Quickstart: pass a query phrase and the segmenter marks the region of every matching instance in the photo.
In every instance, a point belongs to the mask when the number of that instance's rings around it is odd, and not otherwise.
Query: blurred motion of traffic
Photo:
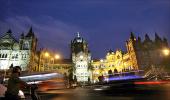
[[[169,26],[169,10],[170,2],[165,0],[123,0],[120,2],[116,0],[106,2],[102,2],[102,0],[86,0],[82,2],[79,1],[57,2],[59,0],[53,0],[53,4],[51,0],[44,1],[22,0],[17,2],[14,0],[0,0],[0,12],[4,12],[0,16],[0,31],[5,30],[0,36],[0,100],[28,100],[170,100],[170,52],[168,26],[161,25],[167,22]],[[13,13],[17,10],[17,14],[23,11],[23,16],[16,15]],[[105,53],[103,59],[94,54],[102,55],[101,51]],[[20,5],[21,6],[30,10],[19,9]],[[2,16],[9,16],[15,15],[16,16],[4,18]],[[41,14],[37,14],[38,9],[41,10]],[[155,23],[149,23],[150,20],[154,20]],[[31,12],[32,17],[26,16]],[[56,7],[62,7],[58,10],[55,10]],[[120,20],[114,19],[113,21],[112,16],[117,18]],[[50,46],[59,46],[53,49]],[[49,3],[50,5],[50,10],[47,10]],[[125,19],[119,19],[119,17],[127,18]],[[144,3],[148,7],[143,7]],[[36,6],[32,7],[35,2]],[[50,16],[57,14],[55,17]],[[115,9],[108,10],[113,7]],[[130,11],[129,7],[133,7]],[[142,14],[146,12],[146,16]],[[113,13],[115,10],[118,13]],[[140,18],[135,18],[136,15]],[[122,10],[117,11],[118,8]],[[51,15],[47,13],[52,12]],[[156,12],[157,15],[152,14]],[[59,13],[63,14],[61,17]],[[109,35],[109,29],[111,29]],[[127,17],[123,14],[128,15]]]

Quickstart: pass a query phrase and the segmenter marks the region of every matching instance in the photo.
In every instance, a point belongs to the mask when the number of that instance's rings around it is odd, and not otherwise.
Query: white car
[[[0,98],[1,98],[5,97],[5,93],[7,89],[3,84],[0,84]],[[22,98],[20,99],[24,99],[25,98],[24,94],[20,89],[18,95]]]

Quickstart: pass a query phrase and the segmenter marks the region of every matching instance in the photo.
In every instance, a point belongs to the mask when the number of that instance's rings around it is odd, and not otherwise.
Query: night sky
[[[80,32],[83,37],[89,44],[89,48],[92,54],[92,58],[105,58],[106,52],[110,49],[114,50],[121,49],[126,51],[125,42],[129,37],[132,30],[136,36],[141,36],[143,39],[146,32],[153,40],[156,31],[161,37],[166,37],[170,44],[170,0],[0,0],[0,34],[2,35],[10,28],[14,34],[17,39],[23,31],[26,35],[31,25],[35,33],[38,38],[39,42],[39,47],[49,48],[61,54],[66,58],[69,57],[70,51],[69,45],[71,40],[76,36],[76,32]]]

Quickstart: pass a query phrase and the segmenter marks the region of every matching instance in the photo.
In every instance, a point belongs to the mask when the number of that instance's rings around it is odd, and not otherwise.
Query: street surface
[[[169,85],[165,85],[154,87],[155,88],[141,87],[140,89],[136,88],[137,89],[132,89],[126,88],[128,89],[122,88],[118,89],[118,88],[114,90],[115,89],[106,89],[106,91],[102,90],[92,87],[78,87],[74,89],[67,89],[55,90],[51,90],[44,92],[40,92],[38,93],[41,100],[170,100],[170,85],[168,84]]]

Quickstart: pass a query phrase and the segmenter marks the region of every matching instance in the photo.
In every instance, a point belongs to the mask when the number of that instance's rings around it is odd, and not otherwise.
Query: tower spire
[[[146,41],[150,41],[150,37],[147,35],[149,34],[145,34],[145,39]]]
[[[159,41],[159,42],[163,40],[157,35],[159,34],[155,33],[155,41]]]
[[[28,33],[27,33],[26,37],[34,37],[34,33],[32,27],[33,26],[31,26]]]
[[[130,37],[131,40],[134,40],[135,38],[134,34],[135,33],[131,32]]]
[[[32,27],[31,25],[29,32],[30,33],[34,32],[32,31]]]
[[[77,37],[80,37],[80,32],[77,32]]]
[[[12,33],[11,29],[10,29],[6,32],[8,33]]]

